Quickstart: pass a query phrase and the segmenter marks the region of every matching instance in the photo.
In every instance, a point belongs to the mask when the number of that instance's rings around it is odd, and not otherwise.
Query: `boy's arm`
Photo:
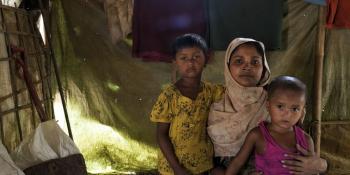
[[[165,157],[173,170],[175,174],[189,174],[189,173],[180,163],[177,157],[176,157],[174,149],[169,137],[169,130],[170,124],[168,123],[162,123],[158,122],[157,125],[157,141],[162,152]]]
[[[251,130],[246,137],[245,141],[239,152],[238,152],[236,156],[230,163],[225,173],[225,175],[230,175],[237,174],[242,166],[244,165],[248,158],[255,145],[257,140],[259,136],[259,128],[255,128]]]

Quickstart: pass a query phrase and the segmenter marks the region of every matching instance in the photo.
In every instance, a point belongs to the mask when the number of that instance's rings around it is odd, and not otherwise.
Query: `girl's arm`
[[[165,157],[173,170],[175,174],[189,174],[189,173],[180,163],[177,157],[176,157],[174,149],[169,137],[169,130],[170,124],[168,123],[162,123],[158,122],[157,125],[157,141],[162,152]]]
[[[236,156],[230,163],[225,173],[225,175],[230,175],[237,174],[242,166],[244,165],[248,158],[251,152],[256,144],[256,142],[259,137],[259,128],[255,128],[251,130],[246,137],[245,141],[239,152],[238,152]]]

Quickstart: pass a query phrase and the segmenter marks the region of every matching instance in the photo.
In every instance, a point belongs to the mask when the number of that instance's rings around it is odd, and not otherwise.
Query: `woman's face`
[[[262,55],[259,54],[255,46],[248,45],[244,44],[238,46],[236,50],[231,55],[230,59],[229,68],[231,75],[235,81],[239,83],[241,86],[248,87],[253,87],[257,86],[257,85],[261,79],[263,70],[263,59]]]

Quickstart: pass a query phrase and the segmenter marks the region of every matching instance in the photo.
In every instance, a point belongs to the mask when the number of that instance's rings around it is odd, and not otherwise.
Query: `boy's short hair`
[[[176,55],[177,52],[181,49],[191,47],[196,47],[200,48],[203,52],[207,62],[208,56],[208,47],[205,40],[200,35],[192,33],[188,33],[177,37],[175,40],[172,44],[171,51],[172,49],[172,58],[174,59]]]
[[[304,93],[306,99],[307,95],[307,90],[306,86],[302,81],[295,77],[289,76],[279,76],[277,77],[271,81],[271,83],[267,86],[268,98],[269,99],[271,99],[273,96],[276,90],[280,89],[285,90],[290,90]]]

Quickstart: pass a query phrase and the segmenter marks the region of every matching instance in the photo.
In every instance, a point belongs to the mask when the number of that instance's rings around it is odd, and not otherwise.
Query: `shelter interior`
[[[132,55],[132,32],[133,0],[2,0],[0,6],[0,126],[1,141],[9,153],[13,152],[25,138],[31,134],[42,120],[41,115],[57,120],[60,127],[74,140],[85,160],[87,171],[91,174],[115,174],[152,172],[156,169],[158,148],[155,137],[155,125],[149,119],[149,113],[162,87],[172,81],[173,67],[170,62],[145,61]],[[308,85],[308,101],[306,118],[304,122],[305,129],[320,141],[320,156],[326,159],[329,164],[328,174],[350,174],[350,105],[350,61],[350,29],[340,28],[324,28],[320,15],[326,12],[325,7],[298,0],[283,0],[283,17],[281,23],[281,49],[268,51],[267,56],[273,77],[280,75],[290,75],[298,77]],[[224,50],[213,50],[210,60],[204,71],[203,80],[223,84]],[[23,60],[26,71],[31,73],[32,91],[28,86],[21,65],[17,63],[19,57]],[[320,39],[320,28],[324,29],[324,40]],[[33,88],[38,99],[32,98]],[[38,110],[37,105],[43,108],[42,115]],[[319,115],[321,120],[316,119],[315,115]],[[321,54],[322,60],[317,60]],[[323,50],[319,50],[320,45]]]

